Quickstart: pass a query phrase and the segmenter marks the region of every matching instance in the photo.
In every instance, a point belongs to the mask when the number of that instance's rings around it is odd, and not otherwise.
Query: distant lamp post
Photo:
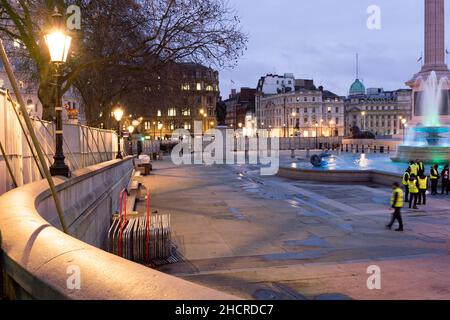
[[[319,124],[317,123],[315,123],[316,133],[315,137],[316,139],[315,138],[316,142],[315,144],[316,146],[316,151],[318,148],[318,130]]]
[[[406,139],[406,129],[408,125],[407,123],[407,119],[403,119],[405,118],[401,119],[401,121],[403,129],[403,143],[405,143]]]
[[[65,158],[63,150],[63,143],[62,106],[62,97],[61,93],[62,83],[61,67],[67,60],[72,40],[70,36],[66,34],[63,26],[65,25],[61,15],[56,7],[53,16],[53,29],[44,37],[49,51],[51,61],[54,66],[55,72],[54,74],[56,86],[56,102],[55,106],[56,118],[56,137],[55,142],[56,142],[54,162],[50,169],[51,176],[61,176],[70,177],[70,172],[69,168],[65,163]]]
[[[26,107],[28,115],[31,116],[31,114],[35,106],[31,103],[33,102],[28,102],[27,106]]]
[[[121,149],[121,130],[122,132],[121,121],[123,117],[124,113],[124,111],[120,108],[118,108],[113,112],[114,116],[114,117],[117,122],[117,126],[118,144],[118,152],[116,158],[117,159],[123,159],[123,157]]]
[[[366,121],[366,113],[364,110],[362,113],[363,120],[362,131],[365,131]]]
[[[130,144],[129,150],[129,154],[132,155],[133,155],[133,143],[132,136],[135,130],[135,127],[132,125],[127,128],[127,129],[129,133],[129,146]]]

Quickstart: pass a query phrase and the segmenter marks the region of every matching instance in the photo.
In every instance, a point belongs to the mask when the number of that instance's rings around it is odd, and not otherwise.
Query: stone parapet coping
[[[184,299],[207,300],[227,300],[236,298],[226,294],[170,276],[111,254],[65,234],[45,220],[38,211],[39,203],[50,196],[47,181],[40,181],[11,191],[0,197],[0,242],[1,248],[0,265],[6,275],[5,279],[16,289],[14,298],[106,300],[173,300]],[[76,171],[72,179],[54,178],[58,191],[65,190],[86,179],[95,178],[96,174],[133,161],[131,157],[123,160],[114,160]],[[80,289],[71,289],[71,276],[75,269],[80,271]]]

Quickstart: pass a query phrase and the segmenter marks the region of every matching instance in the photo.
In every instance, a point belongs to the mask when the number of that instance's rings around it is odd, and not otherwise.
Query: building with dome
[[[364,95],[366,94],[366,89],[363,83],[358,79],[356,79],[351,86],[349,92],[349,96],[353,96]]]

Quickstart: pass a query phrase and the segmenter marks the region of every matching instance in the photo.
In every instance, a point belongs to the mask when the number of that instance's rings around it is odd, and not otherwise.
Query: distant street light
[[[70,177],[70,172],[69,168],[65,163],[65,158],[63,150],[63,145],[62,102],[62,97],[61,93],[62,83],[61,67],[67,60],[72,40],[72,38],[66,34],[63,26],[65,25],[61,15],[55,6],[55,11],[52,17],[53,19],[53,28],[49,33],[44,36],[45,41],[48,47],[51,61],[54,66],[55,70],[54,74],[56,86],[56,102],[55,106],[56,124],[56,128],[55,132],[56,136],[55,143],[56,141],[54,162],[50,169],[51,176],[61,176]]]
[[[118,152],[116,158],[117,159],[123,159],[123,157],[121,149],[121,134],[122,128],[121,123],[122,117],[123,119],[124,111],[120,108],[118,108],[113,112],[115,120],[117,121],[117,125],[118,143]]]
[[[401,119],[401,121],[403,128],[403,144],[405,144],[406,138],[406,129],[408,125],[407,123],[407,119],[403,119],[405,118]]]
[[[129,133],[129,143],[130,145],[129,150],[129,154],[132,155],[133,153],[133,147],[132,136],[135,130],[135,127],[132,125],[127,128]]]
[[[319,125],[317,122],[315,123],[316,133],[315,137],[316,143],[315,143],[316,145],[316,151],[318,148],[318,129]]]
[[[31,103],[28,103],[26,107],[28,115],[32,116],[31,115],[31,114],[35,106]]]
[[[366,121],[366,113],[364,110],[362,113],[363,120],[362,131],[365,131]]]

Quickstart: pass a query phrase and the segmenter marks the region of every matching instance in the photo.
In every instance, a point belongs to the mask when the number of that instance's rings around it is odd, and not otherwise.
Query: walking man
[[[391,205],[394,210],[391,222],[386,226],[389,230],[391,230],[393,225],[397,219],[399,224],[399,228],[394,231],[403,232],[403,223],[401,214],[401,210],[403,206],[403,193],[398,183],[394,183],[393,186],[393,194],[391,200]]]
[[[438,165],[433,165],[430,170],[431,191],[431,195],[437,195],[438,191],[437,192],[439,178],[440,178],[438,169]]]

